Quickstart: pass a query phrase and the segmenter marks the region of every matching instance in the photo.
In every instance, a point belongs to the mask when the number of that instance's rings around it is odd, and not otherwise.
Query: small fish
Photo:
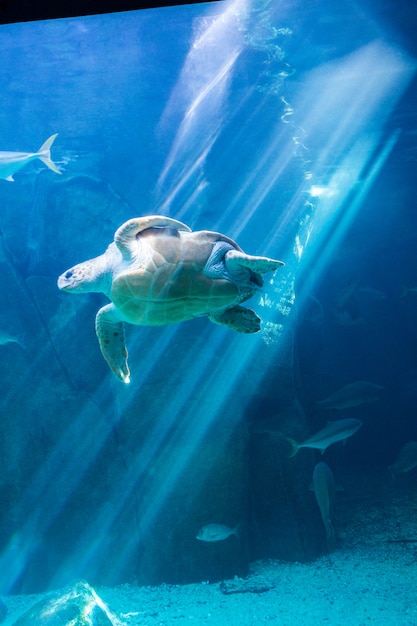
[[[382,386],[366,381],[357,381],[343,387],[323,400],[317,402],[318,406],[324,409],[335,409],[339,410],[356,406],[366,403],[370,403],[378,400],[384,388]]]
[[[402,297],[402,298],[408,295],[409,294],[416,294],[417,292],[417,287],[407,287],[404,285],[402,285],[401,290],[400,297]]]
[[[290,457],[295,456],[300,448],[311,448],[320,450],[322,454],[331,445],[339,441],[344,441],[355,433],[362,425],[362,421],[354,418],[348,418],[334,421],[328,421],[325,427],[317,433],[301,443],[298,443],[294,440],[290,438],[285,438],[292,447]]]
[[[0,330],[0,346],[6,345],[11,343],[15,343],[17,344],[23,348],[25,348],[24,338],[10,333],[1,329]]]
[[[325,529],[328,552],[332,552],[336,546],[335,532],[333,527],[332,518],[333,513],[336,488],[332,472],[326,463],[320,462],[315,466],[313,474],[313,488],[320,511]]]
[[[335,321],[338,325],[345,326],[354,326],[365,323],[365,319],[360,315],[355,306],[351,305],[343,308],[339,307],[333,309],[333,316]]]
[[[360,302],[364,304],[370,304],[382,301],[388,299],[385,293],[378,289],[370,287],[360,287],[357,291],[356,295]]]
[[[409,441],[402,447],[394,464],[389,467],[389,468],[393,474],[404,473],[409,471],[417,466],[417,441]]]
[[[230,528],[229,526],[221,524],[216,523],[212,523],[204,526],[199,530],[197,536],[196,534],[196,539],[207,542],[215,542],[224,540],[228,538],[229,536],[234,535],[238,538],[238,529],[239,525],[234,528]]]
[[[32,160],[39,159],[49,168],[60,175],[62,173],[51,159],[50,150],[51,147],[58,134],[54,134],[45,141],[36,153],[12,152],[6,152],[0,151],[0,178],[12,182],[14,182],[13,175],[21,169]]]

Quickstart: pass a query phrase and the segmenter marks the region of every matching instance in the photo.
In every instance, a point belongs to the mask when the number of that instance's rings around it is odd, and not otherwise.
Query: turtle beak
[[[77,286],[77,282],[73,270],[68,270],[59,277],[57,283],[59,289],[65,291],[72,291]]]
[[[58,278],[58,280],[57,284],[59,289],[62,290],[71,290],[71,284],[74,282],[70,280],[73,276],[73,272],[72,270],[68,270]]]

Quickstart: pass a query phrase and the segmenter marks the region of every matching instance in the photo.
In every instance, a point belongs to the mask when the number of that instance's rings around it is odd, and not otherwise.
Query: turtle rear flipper
[[[286,264],[281,261],[265,257],[251,255],[235,250],[229,250],[225,256],[225,262],[227,270],[232,274],[239,268],[247,268],[259,274],[263,274],[272,271],[274,271]]]
[[[261,256],[249,255],[237,249],[228,242],[222,240],[214,243],[209,257],[203,270],[204,275],[212,279],[224,278],[239,284],[247,284],[252,274],[252,280],[256,276],[255,282],[260,288],[263,283],[261,275],[268,272],[276,270],[286,264],[281,261]]]
[[[213,322],[220,325],[226,326],[238,332],[249,334],[259,332],[261,328],[261,320],[253,310],[239,305],[236,305],[220,312],[212,312],[208,314],[209,319]]]
[[[114,313],[115,306],[112,303],[101,308],[98,312],[96,318],[96,333],[98,338],[101,351],[104,357],[112,371],[118,379],[125,383],[130,383],[130,373],[127,362],[128,355],[125,343],[125,338],[124,325]]]

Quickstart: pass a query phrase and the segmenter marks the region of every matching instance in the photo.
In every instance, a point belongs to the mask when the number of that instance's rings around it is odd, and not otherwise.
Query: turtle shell
[[[136,237],[137,250],[131,249],[132,260],[121,269],[113,274],[111,298],[119,313],[125,321],[139,325],[164,325],[183,321],[221,309],[230,307],[253,295],[243,291],[231,280],[218,278],[214,279],[207,277],[203,271],[212,251],[213,243],[224,240],[237,250],[241,250],[234,241],[220,234],[209,231],[185,232],[173,229],[149,228]]]

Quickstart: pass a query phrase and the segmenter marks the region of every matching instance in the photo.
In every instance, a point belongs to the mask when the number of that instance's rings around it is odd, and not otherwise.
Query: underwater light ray
[[[384,126],[393,109],[415,73],[416,63],[397,50],[380,41],[376,41],[344,58],[313,70],[301,88],[294,107],[300,114],[299,124],[305,130],[306,142],[314,157],[309,193],[314,206],[308,230],[308,242],[307,253],[298,270],[297,279],[303,283],[303,292],[296,295],[300,305],[314,290],[314,286],[329,263],[338,245],[353,222],[377,176],[397,140],[395,132],[382,150],[378,150]],[[313,262],[314,272],[310,269]]]
[[[159,205],[158,212],[164,215],[168,213],[171,205],[177,196],[197,172],[201,170],[212,147],[217,137],[217,135],[211,138],[211,141],[204,147],[203,151],[195,156],[195,160],[191,163],[186,162],[178,176],[178,181],[166,197],[164,201]],[[179,212],[175,212],[178,219],[180,216]]]
[[[178,167],[178,163],[183,163],[180,173],[191,169],[194,164],[194,154],[190,154],[193,150],[201,155],[207,155],[217,136],[222,123],[222,116],[219,114],[216,120],[210,120],[210,115],[203,135],[198,127],[200,124],[197,108],[204,98],[210,91],[204,94],[199,93],[186,111],[179,127],[171,149],[163,169],[157,181],[157,185],[162,187],[171,169]],[[212,84],[204,87],[205,93],[209,88],[212,89],[218,85],[219,81],[227,78],[226,71],[230,71],[232,64],[237,58],[236,56],[224,64],[226,68],[220,68],[219,72],[220,76],[213,77]],[[222,91],[226,89],[226,85],[220,85]],[[202,111],[200,115],[205,116],[206,111]],[[196,142],[195,134],[201,140]]]
[[[362,159],[362,168],[369,167],[368,173],[358,186],[349,187],[344,194],[345,198],[346,209],[340,214],[340,218],[334,226],[330,239],[325,247],[328,258],[340,244],[345,234],[350,227],[364,202],[376,178],[380,172],[390,154],[398,139],[398,132],[394,132],[380,152],[369,165],[367,159]],[[373,146],[368,142],[364,142],[358,149],[369,157],[372,156]],[[346,170],[350,167],[349,163],[350,159],[355,161],[356,154],[352,154],[347,157]],[[360,177],[360,169],[357,176]],[[324,260],[320,263],[324,264]]]
[[[182,111],[175,137],[156,185],[155,194],[156,198],[174,197],[172,186],[177,191],[184,185],[183,174],[195,169],[195,163],[198,155],[207,157],[224,123],[224,106],[236,62],[243,48],[243,39],[236,26],[235,3],[227,3],[224,10],[213,18],[210,24],[200,25],[200,30],[191,44],[177,83],[174,87],[159,123],[160,132],[167,127],[173,112]],[[200,161],[199,170],[204,166],[205,159]]]
[[[137,538],[132,538],[132,543],[127,542],[118,562],[114,567],[123,571],[123,566],[139,537],[147,536],[165,504],[194,458],[209,429],[222,418],[222,411],[241,378],[243,372],[254,361],[256,352],[259,346],[257,341],[249,342],[243,351],[240,338],[233,338],[224,350],[221,359],[210,372],[198,393],[187,409],[178,425],[173,440],[161,452],[163,460],[159,461],[162,465],[170,468],[170,472],[155,486],[151,503],[138,522]],[[248,391],[247,400],[241,402],[241,410],[232,418],[233,424],[228,422],[227,428],[231,433],[242,418],[246,404],[250,397]],[[251,385],[255,390],[264,373],[263,368],[254,368]],[[270,358],[277,355],[271,350]],[[177,401],[174,396],[173,405]],[[180,449],[182,454],[177,454]]]
[[[228,59],[225,62],[219,69],[216,75],[197,93],[184,114],[184,121],[192,117],[196,113],[198,108],[203,102],[221,82],[228,78],[228,76],[232,69],[240,53],[240,49],[238,49],[231,52]],[[220,93],[224,91],[224,86],[220,85]]]
[[[197,320],[188,320],[178,324],[172,324],[162,327],[147,328],[143,327],[137,327],[129,330],[128,340],[130,357],[132,361],[133,374],[132,381],[136,387],[144,384],[149,377],[163,370],[169,346],[176,345],[181,346],[181,334],[186,326],[191,332]],[[116,400],[120,401],[119,410],[120,416],[126,410],[130,402],[134,401],[134,395],[119,385],[117,381],[112,379]],[[210,332],[211,323],[207,318],[204,332],[199,332],[193,343],[192,349],[194,353],[199,355],[204,352],[205,345]],[[181,368],[178,367],[171,376],[170,381],[178,379],[179,384],[182,380]],[[188,367],[189,363],[184,359],[184,367]],[[141,372],[136,378],[135,371]],[[144,353],[143,361],[138,361]]]
[[[0,589],[7,593],[11,590],[27,566],[31,556],[46,537],[48,530],[62,511],[84,476],[98,455],[105,441],[111,434],[112,422],[108,420],[91,420],[91,405],[87,404],[77,420],[71,423],[36,474],[22,495],[20,505],[22,509],[31,512],[25,524],[14,533],[0,554]],[[50,486],[61,486],[60,492]],[[87,422],[89,430],[84,429]]]
[[[254,165],[230,203],[225,207],[219,222],[219,229],[225,228],[226,224],[230,224],[231,219],[234,215],[232,233],[236,239],[248,226],[250,220],[273,189],[294,156],[293,145],[289,142],[283,147],[283,133],[278,129],[275,135],[271,137],[269,145]]]
[[[195,187],[193,191],[186,197],[176,213],[177,217],[178,217],[182,220],[186,219],[186,216],[190,214],[192,210],[195,214],[195,207],[201,198],[204,198],[205,194],[204,193],[205,188],[210,184],[201,176],[200,181]]]
[[[145,437],[143,444],[127,468],[124,476],[122,490],[115,488],[84,534],[81,546],[73,552],[72,565],[81,571],[93,564],[96,556],[100,553],[102,544],[106,539],[112,526],[141,482],[148,480],[150,467],[160,462],[168,454],[170,449],[177,448],[179,436],[178,431],[188,432],[193,423],[192,416],[195,410],[199,415],[201,390],[206,388],[206,372],[215,371],[218,351],[222,349],[224,338],[222,332],[216,334],[215,342],[213,339],[213,330],[208,327],[195,343],[195,353],[199,355],[198,365],[190,370],[188,361],[184,360],[178,369],[176,379],[170,383],[175,391],[170,404],[169,414],[158,416],[152,429]],[[133,398],[123,392],[119,402],[119,411],[122,415]],[[62,584],[61,577],[69,565],[68,560],[54,578],[56,584]],[[213,351],[206,349],[209,343]],[[195,389],[200,390],[196,395]]]
[[[329,161],[333,164],[342,158],[344,153],[354,145],[357,137],[364,133],[369,134],[368,126],[377,113],[380,126],[382,126],[415,71],[415,64],[408,59],[399,57],[396,51],[377,41],[345,58],[314,70],[303,85],[294,105],[294,111],[307,112],[297,122],[298,126],[303,129],[307,145],[316,132],[321,146],[315,161],[313,177],[328,166]],[[236,238],[248,225],[251,218],[275,187],[280,175],[294,154],[294,148],[287,144],[281,147],[284,157],[279,152],[279,145],[282,135],[278,132],[276,138],[272,139],[266,158],[260,159],[248,180],[248,184],[254,184],[254,191],[244,202],[243,214],[232,231]],[[285,211],[280,217],[280,229],[285,222],[289,223],[303,204],[299,196]],[[241,199],[240,194],[227,210],[233,212],[235,204]],[[326,130],[326,126],[332,131],[327,134],[327,141],[323,142],[323,134]],[[307,191],[302,182],[299,194]],[[265,162],[270,162],[270,167],[263,171]],[[241,191],[242,196],[247,190],[246,188]]]
[[[414,74],[416,63],[399,51],[380,41],[374,41],[344,58],[328,63],[313,70],[302,85],[295,99],[294,109],[298,112],[300,127],[304,128],[306,141],[310,151],[314,156],[314,170],[312,174],[314,178],[320,180],[320,173],[330,167],[335,168],[359,137],[378,134],[404,90]]]

